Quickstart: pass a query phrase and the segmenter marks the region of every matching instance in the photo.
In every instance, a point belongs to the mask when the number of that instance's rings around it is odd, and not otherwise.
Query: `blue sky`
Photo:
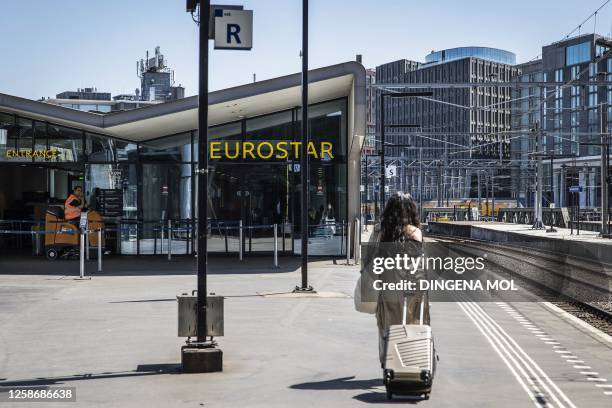
[[[185,10],[185,0],[2,0],[0,11],[0,92],[35,99],[54,96],[58,92],[91,86],[114,93],[131,93],[139,86],[135,62],[159,44],[175,74],[176,82],[185,86],[187,95],[197,94],[197,28]],[[602,4],[604,0],[553,0],[498,2],[479,0],[450,1],[398,0],[310,0],[310,67],[314,68],[355,59],[355,54],[362,53],[367,67],[402,58],[422,61],[431,50],[472,45],[497,47],[515,52],[519,62],[530,60],[540,53],[542,45],[561,39]],[[210,84],[212,90],[248,83],[256,72],[258,81],[301,70],[299,54],[301,43],[301,0],[224,0],[221,4],[241,4],[254,11],[254,47],[252,51],[211,51]],[[612,24],[612,2],[598,13],[596,31],[608,35]],[[583,28],[582,32],[593,32],[595,22],[592,18]]]

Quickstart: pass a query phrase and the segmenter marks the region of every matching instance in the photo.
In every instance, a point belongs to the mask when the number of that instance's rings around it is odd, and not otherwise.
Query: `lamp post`
[[[185,372],[211,372],[222,371],[222,352],[213,340],[207,341],[207,225],[208,213],[207,209],[208,197],[208,143],[207,139],[208,117],[208,80],[210,0],[187,0],[187,11],[193,14],[199,2],[199,74],[198,117],[198,201],[197,238],[198,245],[197,270],[196,329],[197,341],[189,343],[181,349],[182,366]]]

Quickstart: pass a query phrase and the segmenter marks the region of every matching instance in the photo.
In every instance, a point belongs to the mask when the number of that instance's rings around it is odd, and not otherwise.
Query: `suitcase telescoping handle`
[[[403,298],[403,304],[402,321],[402,325],[406,325],[407,313],[407,293],[404,293]]]
[[[404,293],[403,300],[402,322],[402,325],[406,325],[407,313],[407,293]],[[421,297],[420,308],[419,317],[420,325],[424,325],[424,304],[425,298],[424,293]]]

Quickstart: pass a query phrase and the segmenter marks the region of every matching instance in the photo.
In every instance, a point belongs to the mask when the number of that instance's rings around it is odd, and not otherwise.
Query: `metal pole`
[[[225,230],[224,238],[225,248],[225,252],[228,253],[228,228],[226,225]]]
[[[172,223],[170,219],[168,219],[168,261],[170,261],[172,256]]]
[[[365,223],[365,228],[367,232],[367,223],[369,212],[369,205],[368,201],[369,201],[368,181],[369,177],[368,170],[368,157],[366,154],[365,159],[365,209],[364,213],[365,217],[364,221]]]
[[[477,172],[477,187],[478,193],[477,191],[478,197],[478,218],[480,218],[481,210],[481,193],[480,174],[480,169],[478,169]]]
[[[80,234],[80,259],[79,257],[80,263],[80,279],[84,279],[85,258],[84,254],[85,250],[85,238],[84,233],[81,229]]]
[[[281,229],[282,245],[282,249],[283,253],[284,253],[286,249],[285,238],[285,221],[283,220],[281,224]]]
[[[279,267],[278,262],[278,251],[277,228],[277,224],[274,224],[274,267],[277,268]]]
[[[361,233],[361,229],[360,220],[356,219],[355,231],[354,242],[355,240],[354,249],[354,256],[355,264],[359,266],[360,258],[360,253]]]
[[[341,227],[341,236],[340,251],[340,255],[342,251],[345,245],[344,246],[345,228],[345,222],[346,221],[342,220]]]
[[[309,173],[307,151],[307,145],[309,137],[308,114],[308,11],[308,0],[302,0],[302,69],[301,122],[301,136],[302,142],[300,151],[301,189],[301,287],[296,288],[302,290],[309,290],[308,281],[308,238],[309,234],[308,227],[308,203]]]
[[[381,119],[380,123],[381,129],[381,140],[380,144],[381,148],[380,153],[380,186],[380,210],[379,219],[385,206],[385,187],[386,183],[385,160],[385,108],[384,104],[385,100],[385,93],[381,93],[380,103]]]
[[[543,228],[542,215],[543,172],[543,159],[541,154],[537,158],[536,174],[537,174],[536,186],[535,211],[535,220],[533,228],[538,229]],[[536,150],[538,153],[544,153],[539,150],[543,148],[543,132],[542,127],[538,121],[535,125],[536,141]],[[543,124],[544,116],[543,102],[544,100],[544,88],[540,88],[540,120]]]
[[[243,239],[243,227],[242,220],[240,220],[239,223],[239,260],[242,261],[243,259],[243,247],[242,243]]]
[[[608,170],[607,165],[608,159],[607,150],[607,110],[606,105],[602,103],[599,106],[600,113],[601,153],[601,167],[600,171],[601,197],[601,236],[605,236],[609,234],[608,227]]]
[[[346,225],[346,237],[347,235],[346,244],[346,264],[350,266],[350,257],[351,231],[351,224],[350,220],[349,220]]]
[[[98,272],[102,272],[102,230],[101,227],[98,231],[97,237],[98,241]]]
[[[370,214],[370,193],[368,183],[370,176],[368,172],[368,157],[366,154],[366,204],[365,219],[362,221],[366,224],[364,225],[366,232],[368,229],[368,218]],[[376,210],[374,210],[374,214],[376,215]],[[374,208],[376,208],[376,204],[374,204]]]
[[[208,76],[209,54],[209,34],[210,0],[200,0],[199,51],[199,68],[198,117],[198,160],[199,165],[198,186],[198,247],[197,270],[197,342],[205,342],[207,333],[207,257],[208,187],[208,140],[207,136],[208,126]]]
[[[90,261],[90,242],[89,235],[90,231],[86,229],[85,234],[85,254],[86,260]]]
[[[554,203],[554,186],[553,188],[554,181],[553,166],[554,160],[554,156],[551,152],[550,159],[550,181],[551,195],[551,199],[548,204],[553,203]],[[553,209],[552,209],[549,204],[550,224],[550,228],[546,231],[549,232],[556,232],[556,229],[554,227],[554,216]]]
[[[493,221],[495,221],[495,185],[494,174],[492,170],[491,175],[491,195],[492,205],[491,216]]]
[[[161,235],[160,242],[160,254],[163,254],[164,240],[164,227],[163,220],[160,224],[160,231]]]
[[[423,208],[423,193],[424,183],[423,164],[422,151],[422,147],[419,147],[419,202],[419,216],[420,220],[422,220]]]

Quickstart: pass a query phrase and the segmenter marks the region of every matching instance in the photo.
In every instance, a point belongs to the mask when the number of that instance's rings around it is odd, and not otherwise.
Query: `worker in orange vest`
[[[64,212],[66,220],[74,220],[80,218],[82,207],[83,209],[84,204],[82,186],[76,186],[66,200],[64,206]]]

